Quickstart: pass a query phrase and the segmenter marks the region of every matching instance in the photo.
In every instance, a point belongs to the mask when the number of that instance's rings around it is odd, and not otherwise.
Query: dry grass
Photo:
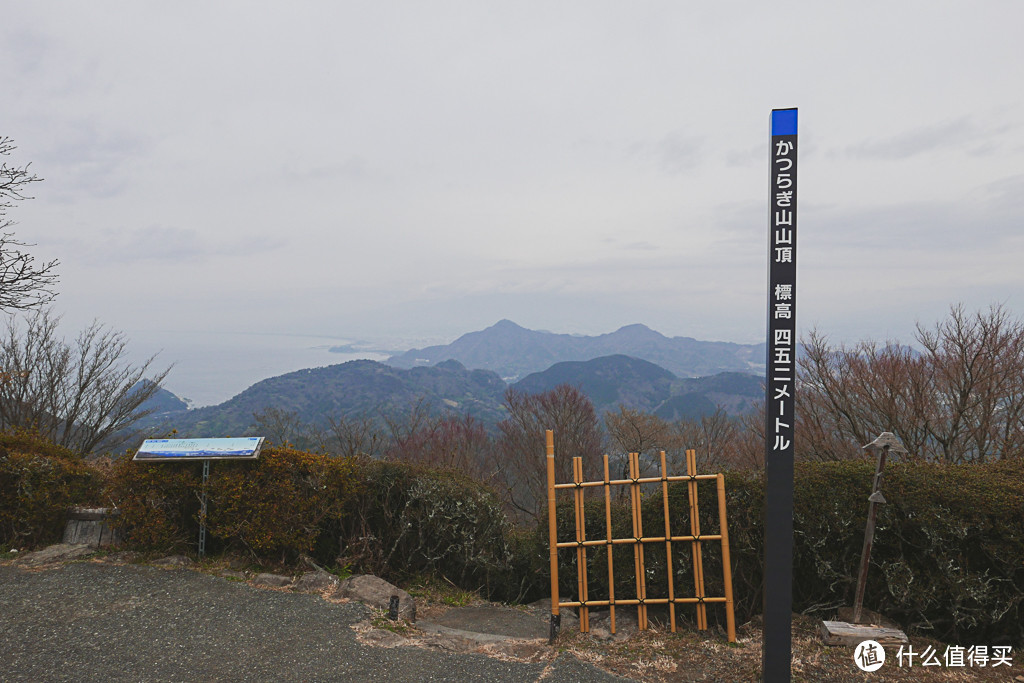
[[[742,626],[737,631],[737,644],[729,645],[724,633],[712,631],[700,632],[681,626],[675,634],[656,626],[620,642],[602,642],[587,634],[563,633],[555,645],[605,670],[625,677],[646,681],[758,681],[761,669],[762,635],[760,624],[756,621]],[[873,674],[858,670],[853,660],[853,647],[825,646],[818,635],[819,620],[794,614],[792,680],[823,683],[857,681],[1024,681],[1024,661],[1014,660],[1012,667],[927,667],[899,668],[896,663],[896,648],[887,648],[886,664]],[[930,639],[911,638],[913,649],[919,652],[929,644],[942,653],[946,645]]]

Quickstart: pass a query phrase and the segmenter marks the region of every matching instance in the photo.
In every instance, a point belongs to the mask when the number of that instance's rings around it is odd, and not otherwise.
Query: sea
[[[348,338],[267,333],[177,331],[124,331],[127,338],[126,356],[134,365],[143,362],[151,355],[158,354],[150,367],[159,371],[174,364],[163,384],[164,388],[190,403],[190,407],[200,407],[222,403],[263,379],[303,369],[333,365],[359,359],[382,361],[397,351],[369,348],[362,350],[363,345]],[[354,344],[358,347],[351,352],[335,353],[328,350],[333,346],[344,346]]]

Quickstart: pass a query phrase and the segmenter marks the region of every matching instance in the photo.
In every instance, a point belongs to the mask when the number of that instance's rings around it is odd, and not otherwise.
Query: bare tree
[[[864,341],[852,347],[830,347],[826,338],[814,332],[804,341],[797,397],[796,454],[799,459],[835,460],[858,456],[860,447],[885,430],[897,434],[914,457],[949,463],[976,462],[1024,455],[1024,323],[1012,319],[1002,306],[992,306],[987,312],[967,313],[962,306],[953,306],[947,319],[930,328],[918,324],[916,339],[923,353],[891,342],[882,345]]]
[[[740,448],[739,442],[741,429],[736,420],[728,415],[720,406],[714,413],[702,416],[698,419],[680,420],[675,423],[676,441],[679,445],[676,450],[675,457],[677,461],[681,460],[681,450],[693,449],[696,453],[697,467],[698,472],[704,474],[715,472],[738,461]]]
[[[393,441],[387,448],[387,457],[434,467],[457,469],[481,481],[493,483],[496,475],[497,459],[492,456],[493,448],[482,422],[469,415],[446,415],[422,420],[402,437]]]
[[[607,412],[604,417],[604,422],[612,444],[620,454],[633,453],[655,455],[662,450],[671,451],[678,448],[679,436],[670,423],[653,414],[620,405],[618,412]]]
[[[56,268],[58,264],[57,260],[36,264],[34,257],[22,249],[32,245],[16,240],[9,228],[16,224],[7,217],[7,211],[13,207],[15,202],[29,198],[25,193],[29,184],[42,180],[29,171],[29,166],[9,166],[4,161],[0,166],[0,310],[22,310],[41,307],[53,300],[55,294],[52,288],[57,282]],[[16,147],[9,137],[0,137],[0,156],[8,156]]]
[[[601,476],[600,456],[602,449],[602,436],[592,402],[578,388],[568,385],[559,385],[555,389],[537,394],[529,394],[510,388],[506,391],[505,400],[510,416],[499,424],[498,453],[504,463],[505,486],[510,505],[520,512],[535,518],[543,512],[546,496],[545,430],[550,429],[554,432],[556,480],[560,482],[572,481],[572,458],[578,456],[582,458],[585,479],[595,479]]]
[[[260,436],[265,436],[268,444],[282,447],[306,445],[302,442],[307,440],[308,427],[303,422],[296,411],[290,411],[272,406],[268,406],[262,410],[253,412],[254,425]]]
[[[58,319],[45,310],[32,313],[21,325],[13,318],[9,319],[6,334],[0,340],[0,366],[6,369],[0,381],[0,427],[22,427],[36,430],[53,441],[85,455],[99,447],[112,448],[131,425],[149,412],[139,407],[157,392],[169,368],[146,380],[153,356],[138,367],[127,363],[124,358],[127,341],[122,333],[109,330],[95,322],[81,332],[72,344],[58,335]]]
[[[367,455],[373,457],[382,456],[387,440],[387,436],[383,430],[380,421],[368,415],[351,416],[327,417],[328,430],[333,439],[332,450],[343,456],[350,456]]]

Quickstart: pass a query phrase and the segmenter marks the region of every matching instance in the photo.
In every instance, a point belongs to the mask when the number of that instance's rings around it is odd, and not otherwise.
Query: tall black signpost
[[[765,391],[765,484],[766,488],[764,524],[765,546],[764,568],[765,572],[764,595],[763,680],[772,683],[791,680],[791,623],[792,603],[794,415],[796,335],[797,173],[797,108],[773,110],[770,121],[770,185],[766,380]]]

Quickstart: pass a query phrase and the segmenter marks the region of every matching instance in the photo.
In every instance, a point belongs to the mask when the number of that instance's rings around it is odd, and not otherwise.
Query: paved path
[[[451,681],[623,681],[565,654],[548,663],[507,662],[476,654],[459,654],[413,647],[377,648],[358,643],[351,626],[367,617],[368,609],[358,604],[332,604],[315,595],[270,591],[190,570],[79,562],[35,572],[12,566],[0,566],[0,681]]]

